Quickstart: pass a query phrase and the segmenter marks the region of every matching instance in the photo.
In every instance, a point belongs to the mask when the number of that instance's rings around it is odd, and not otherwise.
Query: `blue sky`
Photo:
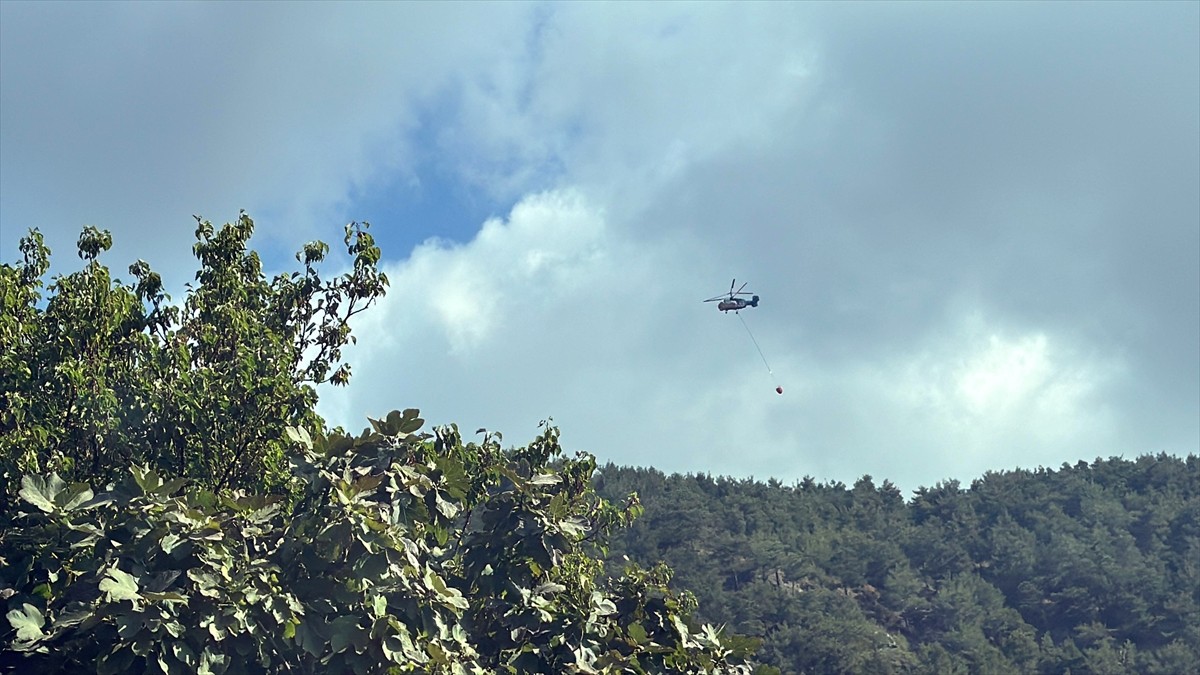
[[[62,271],[76,263],[72,244],[85,223],[113,230],[116,245],[106,260],[117,270],[142,257],[177,287],[191,277],[192,213],[225,222],[245,208],[259,225],[256,243],[280,272],[306,240],[338,241],[345,221],[371,221],[393,286],[387,300],[357,323],[351,387],[322,392],[321,412],[348,427],[394,408],[421,407],[432,422],[498,429],[513,443],[533,436],[538,420],[554,417],[568,446],[623,464],[746,476],[853,481],[864,473],[910,488],[995,470],[1149,452],[1194,453],[1200,449],[1200,5],[1193,3],[917,4],[723,3],[28,3],[0,2],[0,260],[12,260],[26,227],[45,231]],[[740,322],[702,303],[734,277],[750,282],[763,305],[743,314],[776,374],[769,376]]]

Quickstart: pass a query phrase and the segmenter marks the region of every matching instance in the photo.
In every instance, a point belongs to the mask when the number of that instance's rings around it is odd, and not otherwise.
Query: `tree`
[[[244,212],[236,221],[218,229],[197,217],[195,254],[201,264],[181,306],[171,306],[160,277],[140,260],[129,268],[133,283],[121,283],[98,258],[113,245],[110,233],[86,227],[77,242],[84,269],[54,278],[45,303],[41,293],[51,254],[36,229],[21,241],[22,263],[0,265],[0,470],[12,487],[21,473],[57,472],[69,481],[86,481],[101,485],[122,475],[130,463],[145,463],[168,475],[185,477],[216,490],[232,488],[279,489],[287,477],[284,429],[290,425],[319,430],[314,386],[321,383],[346,384],[350,366],[340,363],[341,350],[351,339],[348,321],[384,294],[388,281],[377,268],[380,254],[364,223],[346,226],[344,243],[353,263],[351,271],[324,281],[316,268],[330,251],[324,242],[308,243],[296,257],[304,270],[266,279],[259,256],[246,247],[255,227]]]

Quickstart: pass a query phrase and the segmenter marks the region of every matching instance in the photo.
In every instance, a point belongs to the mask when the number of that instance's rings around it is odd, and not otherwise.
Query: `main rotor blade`
[[[744,282],[741,287],[739,287],[736,293],[733,294],[742,294],[743,290],[748,283],[749,282]],[[731,289],[732,291],[732,286]]]

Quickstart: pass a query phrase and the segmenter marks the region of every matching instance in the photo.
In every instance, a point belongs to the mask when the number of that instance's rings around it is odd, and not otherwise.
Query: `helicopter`
[[[717,306],[718,310],[724,312],[733,311],[736,313],[748,307],[758,307],[759,296],[743,290],[748,283],[743,283],[735,292],[736,279],[732,279],[729,293],[722,294],[706,300],[703,302],[709,302],[720,301]],[[751,295],[752,297],[748,300],[738,297],[744,295]]]

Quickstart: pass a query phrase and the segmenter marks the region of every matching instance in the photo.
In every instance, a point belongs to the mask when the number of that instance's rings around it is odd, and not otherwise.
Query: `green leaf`
[[[311,437],[307,430],[302,427],[294,427],[290,426],[285,428],[285,433],[289,440],[308,449],[313,448],[313,442]]]
[[[130,470],[138,486],[147,494],[153,493],[162,486],[162,482],[159,476],[151,469],[147,466],[143,465],[133,465]]]
[[[400,411],[393,410],[386,416],[381,433],[390,436],[395,436],[400,433],[403,422],[403,418]]]
[[[107,505],[113,503],[115,500],[114,496],[110,493],[104,492],[89,499],[75,507],[79,510],[86,510],[101,506]]]
[[[160,542],[160,547],[164,552],[169,554],[182,540],[178,535],[171,533],[164,536]]]
[[[128,613],[118,614],[115,618],[118,630],[118,635],[127,643],[136,638],[145,626],[144,620],[144,615],[138,612]]]
[[[198,675],[220,675],[226,671],[229,667],[230,659],[227,655],[213,651],[211,647],[206,647],[200,656],[199,668],[197,670]]]
[[[76,626],[93,616],[92,609],[88,606],[79,607],[77,604],[75,609],[66,611],[57,615],[54,624],[55,629],[59,630]]]
[[[533,590],[533,594],[540,595],[563,592],[567,589],[564,585],[552,582],[547,582],[540,585]]]
[[[118,644],[114,652],[110,653],[99,659],[96,665],[96,672],[100,675],[117,675],[129,672],[136,656],[130,648],[123,644]]]
[[[136,578],[114,566],[105,571],[106,577],[100,581],[99,590],[107,595],[108,602],[116,602],[127,599],[135,602],[141,599]]]
[[[52,513],[56,510],[55,498],[65,485],[61,478],[55,473],[44,479],[39,476],[27,475],[22,478],[22,488],[19,492],[19,496],[29,503],[47,513]]]
[[[410,408],[405,410],[403,414],[403,419],[399,429],[401,433],[406,434],[413,433],[419,430],[423,425],[425,420],[419,417],[419,409]]]
[[[64,511],[69,512],[86,503],[94,497],[94,493],[86,483],[75,483],[58,493],[55,498],[56,503]]]
[[[27,603],[23,603],[23,610],[12,609],[6,615],[9,622],[16,630],[18,642],[34,642],[46,636],[40,628],[45,624],[45,618],[38,608]]]
[[[644,627],[639,623],[631,623],[626,630],[631,640],[636,644],[645,644],[648,640],[648,634]]]
[[[683,641],[687,641],[690,634],[689,630],[685,623],[680,619],[678,615],[671,614],[670,619],[674,627]]]
[[[602,594],[598,592],[593,592],[592,599],[593,610],[597,615],[604,616],[610,615],[617,612],[617,608],[613,601]]]
[[[188,480],[184,478],[176,478],[164,483],[154,491],[156,494],[164,496],[171,496],[188,483]]]
[[[566,519],[558,523],[560,530],[569,535],[576,536],[582,536],[587,530],[587,526],[586,522],[576,519]]]
[[[330,626],[330,634],[329,643],[334,654],[344,651],[349,645],[359,648],[366,643],[367,631],[360,626],[358,617],[351,615],[341,616],[334,620]]]
[[[195,652],[190,648],[186,642],[180,641],[172,642],[172,651],[176,659],[190,668],[195,667],[197,662]]]
[[[170,675],[183,672],[178,662],[168,657],[166,653],[160,652],[157,657],[156,661],[158,666],[164,674]]]
[[[315,620],[304,620],[297,624],[295,631],[295,638],[297,645],[301,647],[304,651],[313,656],[319,656],[323,654],[327,644],[326,639],[318,629],[318,622]]]

